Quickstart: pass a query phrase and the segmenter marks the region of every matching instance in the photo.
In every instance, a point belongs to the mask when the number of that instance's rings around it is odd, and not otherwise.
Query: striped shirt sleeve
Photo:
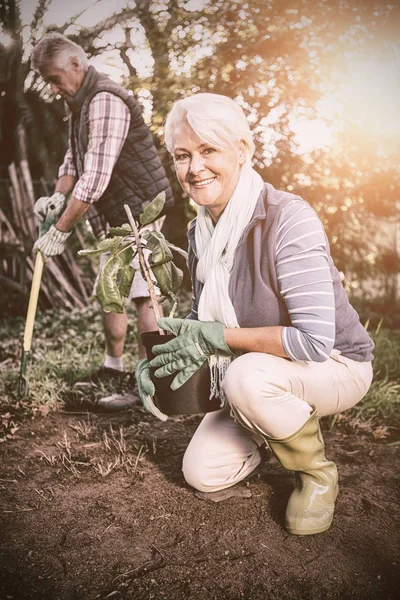
[[[73,161],[71,150],[70,151],[69,147],[65,155],[64,160],[58,171],[58,176],[59,178],[63,176],[69,176],[76,177],[77,174],[74,166]]]
[[[283,210],[280,216],[277,228],[276,265],[279,289],[287,307],[292,325],[282,329],[282,341],[285,352],[293,360],[298,360],[322,362],[328,359],[335,340],[335,308],[332,278],[328,258],[328,248],[323,226],[314,209],[301,199],[290,202]]]
[[[114,167],[127,136],[130,123],[130,113],[128,107],[119,97],[107,92],[102,92],[95,95],[89,105],[89,135],[88,146],[84,160],[84,170],[73,191],[73,196],[80,201],[90,203],[96,202],[102,195],[108,186]]]

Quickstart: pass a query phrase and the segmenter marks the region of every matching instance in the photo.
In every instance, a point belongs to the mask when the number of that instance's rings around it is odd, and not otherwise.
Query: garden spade
[[[33,331],[41,282],[44,264],[42,254],[38,250],[36,257],[32,281],[25,327],[24,331],[23,348],[17,394],[18,400],[26,398],[28,394],[28,388],[27,369],[30,359]],[[51,225],[55,222],[58,212],[57,208],[51,204],[49,208],[44,222],[40,223],[39,230],[39,237],[47,232]]]
[[[23,349],[18,386],[18,401],[28,396],[28,389],[27,368],[30,358],[32,338],[39,293],[43,269],[44,263],[41,253],[37,252],[30,294],[26,321],[24,333],[23,345]]]

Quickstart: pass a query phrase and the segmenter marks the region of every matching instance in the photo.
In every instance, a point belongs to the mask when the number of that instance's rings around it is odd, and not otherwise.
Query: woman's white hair
[[[87,70],[88,66],[88,60],[85,52],[83,48],[60,33],[55,32],[51,32],[44,35],[38,43],[34,47],[31,58],[31,65],[34,71],[41,73],[51,65],[63,70],[67,70],[70,63],[71,58],[75,58],[83,70]]]
[[[183,123],[187,122],[200,139],[218,148],[226,148],[239,141],[243,142],[245,146],[247,159],[249,162],[255,150],[253,138],[247,119],[241,107],[233,100],[227,96],[210,93],[199,93],[177,101],[173,106],[166,118],[164,128],[164,138],[168,150],[172,155],[173,151],[175,129]]]

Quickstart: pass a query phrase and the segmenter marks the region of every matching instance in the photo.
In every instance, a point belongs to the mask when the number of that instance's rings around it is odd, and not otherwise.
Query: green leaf
[[[173,255],[169,247],[168,243],[162,233],[155,231],[146,231],[140,234],[146,240],[146,248],[151,251],[149,258],[149,262],[150,266],[154,266],[163,264],[173,259]]]
[[[175,294],[180,290],[182,284],[183,278],[183,271],[177,267],[173,262],[169,263],[171,272],[171,291],[174,295]]]
[[[105,312],[110,312],[123,313],[123,300],[117,282],[118,273],[120,272],[121,267],[124,267],[124,258],[119,256],[110,255],[104,264],[99,274],[99,280],[96,291],[96,295],[102,307]]]
[[[79,251],[78,254],[82,256],[86,256],[88,255],[95,256],[100,255],[108,251],[112,251],[118,248],[121,242],[121,237],[112,237],[101,240],[96,249],[84,249]]]
[[[169,296],[179,291],[183,278],[183,272],[178,268],[170,260],[169,262],[159,265],[152,267],[153,272],[160,290],[163,295]]]
[[[162,211],[164,207],[166,196],[164,191],[158,194],[145,208],[141,214],[139,218],[141,226],[144,226],[151,223],[156,220]]]
[[[119,284],[118,286],[121,297],[124,298],[128,297],[136,271],[134,268],[129,265],[125,265],[121,271]]]
[[[120,227],[112,227],[109,229],[109,233],[113,236],[124,236],[132,234],[132,229],[130,225],[129,224],[125,224]]]
[[[166,266],[171,263],[169,263],[165,263],[158,266],[152,267],[152,270],[157,282],[159,288],[162,294],[168,296],[171,286],[172,282],[169,270]]]
[[[129,265],[137,253],[138,252],[133,250],[132,246],[129,245],[128,244],[123,252],[121,249],[125,245],[122,243],[120,248],[117,252],[118,255],[121,259],[123,267],[124,266]],[[115,251],[113,254],[116,255]]]
[[[100,255],[104,253],[103,250],[93,249],[83,249],[78,251],[78,255],[83,256],[90,256],[94,258],[95,257]]]

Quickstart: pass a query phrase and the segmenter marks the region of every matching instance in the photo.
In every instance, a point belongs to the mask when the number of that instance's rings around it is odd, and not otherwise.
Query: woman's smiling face
[[[230,199],[238,181],[241,167],[245,160],[245,148],[243,143],[239,142],[225,149],[218,148],[200,139],[187,122],[183,122],[175,129],[173,154],[176,173],[183,190],[192,198],[195,203],[206,208],[216,223]]]

